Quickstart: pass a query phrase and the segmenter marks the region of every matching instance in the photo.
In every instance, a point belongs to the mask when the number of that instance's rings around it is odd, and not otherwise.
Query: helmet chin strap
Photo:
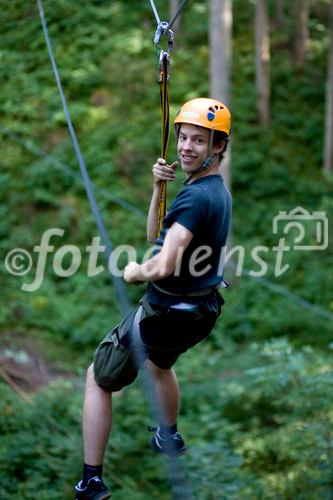
[[[192,172],[188,178],[184,181],[183,182],[184,185],[188,185],[189,181],[190,182],[194,175],[204,170],[205,170],[209,169],[215,159],[218,155],[216,153],[212,155],[213,142],[214,134],[214,130],[210,130],[209,144],[208,145],[207,152],[207,156],[205,160],[202,164],[202,165]]]

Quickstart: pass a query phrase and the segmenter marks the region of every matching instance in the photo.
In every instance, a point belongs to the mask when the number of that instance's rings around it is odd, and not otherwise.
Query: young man
[[[218,171],[220,161],[226,148],[232,119],[226,105],[213,99],[199,98],[185,103],[175,119],[177,150],[181,166],[186,176],[185,186],[173,202],[164,220],[161,232],[158,237],[158,198],[160,181],[174,181],[174,172],[178,162],[168,165],[165,160],[159,158],[153,167],[154,187],[147,223],[147,240],[156,243],[156,251],[152,258],[142,264],[130,262],[125,269],[124,278],[127,282],[135,284],[149,282],[140,311],[139,334],[146,353],[146,364],[153,377],[160,410],[160,423],[150,443],[151,449],[172,456],[186,452],[185,444],[177,429],[177,419],[179,408],[179,390],[176,376],[172,367],[180,355],[209,335],[221,311],[223,300],[217,290],[222,281],[221,252],[226,243],[231,214],[231,197]],[[102,479],[102,466],[111,426],[111,393],[133,382],[137,375],[137,366],[131,356],[119,365],[116,351],[133,345],[133,324],[137,316],[135,310],[109,333],[99,346],[95,354],[94,363],[88,368],[83,416],[84,458],[83,479],[76,485],[76,499],[88,499],[101,500],[111,496]]]

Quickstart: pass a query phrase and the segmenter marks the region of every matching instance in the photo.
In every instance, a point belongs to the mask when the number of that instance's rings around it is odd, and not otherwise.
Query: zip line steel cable
[[[188,1],[189,0],[183,0],[180,4],[176,12],[173,17],[168,24],[167,29],[173,28],[172,27],[173,25],[180,14],[185,5]]]
[[[176,20],[181,12],[183,8],[188,1],[189,0],[182,0],[182,1],[178,7],[172,19],[167,23],[165,23],[166,29],[166,30],[171,29]],[[150,0],[150,2],[156,21],[157,25],[161,24],[161,22],[157,9],[155,5],[154,0]]]
[[[155,4],[153,0],[150,0],[150,2],[156,21],[156,23],[159,24],[161,23],[157,10]]]
[[[289,299],[295,303],[305,308],[310,309],[314,313],[323,317],[333,322],[333,314],[326,310],[315,304],[311,303],[305,299],[291,292],[287,289],[268,280],[264,278],[260,277],[251,276],[250,271],[244,268],[243,271],[246,276],[251,278],[263,286],[271,290],[275,293],[280,295],[287,299]]]
[[[74,128],[72,124],[66,100],[63,91],[49,36],[42,0],[37,0],[38,8],[42,24],[43,31],[52,65],[53,70],[66,117],[67,123],[86,189],[87,195],[99,230],[109,258],[112,252],[112,245],[107,235],[99,210],[97,206],[88,172],[83,158],[80,149]],[[186,477],[177,457],[166,457],[167,470],[173,498],[180,500],[189,500],[192,498],[186,481]],[[154,389],[154,381],[148,369],[144,369],[142,374],[144,384],[153,415],[161,421],[168,421],[164,418],[164,411],[157,398]],[[130,308],[125,287],[121,279],[115,276],[110,272],[113,281],[115,285],[117,295],[123,314],[130,314]],[[133,336],[132,355],[138,369],[141,363],[145,356],[144,348],[139,334]],[[134,317],[133,328],[134,332],[139,329],[140,314],[142,307],[140,305]]]
[[[12,132],[7,129],[0,127],[0,131],[5,135],[18,144],[22,145],[26,150],[34,154],[36,157],[41,158],[77,181],[84,187],[84,182],[81,175],[77,174],[71,167],[51,154],[47,153],[34,144],[31,140],[22,140],[17,134]],[[114,195],[108,190],[95,184],[94,187],[94,191],[102,194],[105,199],[140,217],[140,220],[143,224],[146,217],[146,213],[126,200],[115,195]]]
[[[112,244],[109,238],[94,196],[93,189],[83,156],[82,156],[74,128],[72,123],[67,105],[66,99],[63,92],[59,74],[56,64],[50,39],[48,33],[47,25],[44,12],[43,5],[41,0],[37,0],[38,7],[45,39],[58,89],[62,103],[68,127],[78,161],[85,186],[88,199],[98,228],[104,245],[106,249],[106,255],[108,262],[112,253]],[[127,295],[125,286],[121,278],[117,276],[114,276],[110,271],[110,275],[115,288],[116,294],[122,313],[127,314],[130,312],[130,306]]]

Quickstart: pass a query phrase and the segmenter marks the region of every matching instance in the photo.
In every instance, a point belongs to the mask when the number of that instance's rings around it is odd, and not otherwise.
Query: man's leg
[[[87,375],[83,414],[83,427],[84,459],[85,463],[91,466],[97,466],[103,464],[105,450],[107,445],[111,428],[112,412],[112,395],[98,386],[95,380],[93,370],[93,364],[88,368]],[[162,419],[161,424],[168,426],[172,426],[176,424],[179,410],[179,404],[180,396],[177,378],[173,369],[161,369],[147,359],[147,365],[153,376],[155,383],[157,398],[162,411]]]
[[[102,465],[103,463],[105,450],[107,445],[111,428],[112,412],[112,394],[104,390],[98,386],[94,378],[93,365],[88,368],[87,374],[85,396],[83,410],[83,429],[84,459],[85,463],[93,466]]]
[[[176,423],[179,411],[180,401],[180,393],[176,375],[173,369],[161,369],[149,360],[145,361],[154,379],[155,383],[156,393],[161,410],[161,424],[168,426],[172,426]]]
[[[107,487],[102,480],[102,474],[104,455],[108,440],[111,428],[111,393],[105,391],[97,385],[94,376],[93,364],[87,370],[85,394],[83,409],[83,436],[84,454],[83,479],[76,484],[75,489],[75,500],[100,499],[108,499],[111,495]]]
[[[170,456],[174,456],[182,454],[187,450],[184,442],[177,430],[177,419],[179,411],[180,396],[177,378],[173,369],[161,369],[148,360],[147,364],[155,382],[156,394],[159,406],[160,413],[159,420],[159,424],[154,436],[150,439],[150,446],[154,451],[164,453]]]

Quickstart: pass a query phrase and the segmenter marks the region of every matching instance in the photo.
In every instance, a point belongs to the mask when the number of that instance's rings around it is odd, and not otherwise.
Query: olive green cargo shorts
[[[214,326],[218,315],[210,313],[191,315],[166,311],[162,312],[152,308],[145,298],[141,299],[143,307],[140,322],[140,330],[141,338],[147,359],[151,360],[155,365],[166,370],[172,366],[180,355],[209,335]],[[139,368],[131,352],[132,330],[133,322],[136,311],[132,311],[123,321],[110,331],[99,345],[94,356],[94,373],[97,384],[106,390],[112,392],[118,391],[130,384],[136,379]]]

